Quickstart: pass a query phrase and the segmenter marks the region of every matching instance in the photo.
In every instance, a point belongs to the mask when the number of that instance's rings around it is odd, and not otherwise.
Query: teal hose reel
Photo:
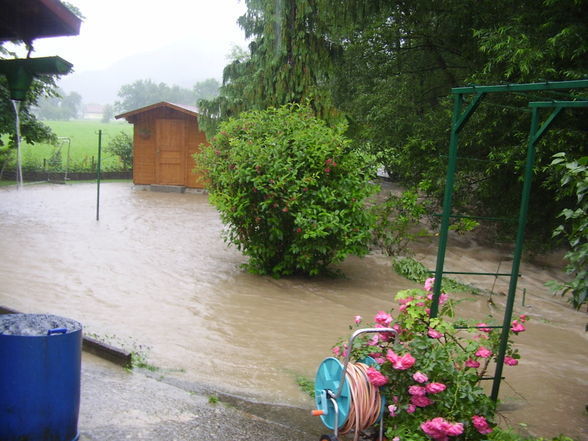
[[[350,358],[350,350],[342,363],[334,357],[328,357],[319,365],[315,378],[315,400],[316,408],[312,411],[312,415],[320,416],[322,423],[335,433],[331,435],[323,435],[320,441],[338,441],[339,430],[344,426],[348,419],[353,401],[353,392],[346,377]],[[395,335],[396,331],[391,328],[368,328],[355,331],[349,340],[347,347],[351,348],[356,337],[365,333],[391,333]],[[379,440],[383,440],[383,424],[384,398],[382,397],[381,410],[379,418],[380,426],[380,433]],[[369,366],[377,367],[376,361],[369,356],[360,361]]]
[[[349,385],[343,373],[344,369],[344,365],[336,358],[330,357],[324,360],[319,367],[315,379],[315,397],[316,407],[320,412],[320,417],[323,424],[330,429],[341,428],[345,423],[348,417],[351,403],[350,390]],[[340,394],[336,398],[332,391],[338,391],[342,383]]]

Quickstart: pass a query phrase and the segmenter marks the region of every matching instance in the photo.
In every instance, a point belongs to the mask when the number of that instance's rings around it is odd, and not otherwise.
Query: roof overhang
[[[37,38],[79,35],[81,19],[72,12],[58,0],[0,0],[0,42],[15,40],[30,42]]]
[[[132,123],[134,118],[136,115],[151,111],[162,108],[167,108],[190,116],[197,117],[198,115],[198,109],[193,106],[182,105],[165,102],[161,102],[137,109],[121,114],[115,116],[115,119],[121,119],[123,118]]]

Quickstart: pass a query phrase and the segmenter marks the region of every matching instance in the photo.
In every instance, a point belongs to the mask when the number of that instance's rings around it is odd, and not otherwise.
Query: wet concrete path
[[[308,410],[295,407],[245,402],[236,397],[205,390],[196,384],[176,384],[157,373],[151,375],[147,372],[129,372],[92,355],[83,354],[82,390],[79,423],[80,441],[117,441],[124,440],[163,441],[232,440],[253,441],[264,440],[273,441],[317,441],[322,431],[321,426],[308,419]],[[215,404],[208,402],[212,395],[220,400]]]

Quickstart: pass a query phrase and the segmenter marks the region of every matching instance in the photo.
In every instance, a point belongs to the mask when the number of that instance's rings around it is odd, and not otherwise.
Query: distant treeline
[[[212,99],[218,96],[220,84],[218,80],[211,78],[197,83],[190,89],[164,83],[155,83],[150,79],[138,80],[130,84],[122,85],[118,93],[119,101],[102,106],[102,122],[108,122],[117,113],[121,113],[162,101],[166,101],[178,104],[195,106],[200,99]],[[47,96],[40,98],[33,111],[38,118],[44,120],[60,120],[65,121],[84,117],[83,98],[78,92],[65,93],[62,89],[50,90]]]

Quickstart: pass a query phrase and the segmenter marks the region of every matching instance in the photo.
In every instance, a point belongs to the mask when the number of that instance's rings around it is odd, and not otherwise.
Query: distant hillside
[[[130,56],[117,62],[106,69],[97,71],[76,72],[62,78],[58,84],[66,93],[74,91],[80,94],[84,103],[111,104],[118,99],[117,94],[122,85],[131,83],[140,79],[152,79],[155,83],[163,82],[169,85],[177,85],[190,88],[197,82],[209,78],[221,79],[223,67],[227,64],[226,54],[215,52],[214,46],[204,47],[197,47],[189,42],[181,42],[172,46],[168,46],[155,50]]]

